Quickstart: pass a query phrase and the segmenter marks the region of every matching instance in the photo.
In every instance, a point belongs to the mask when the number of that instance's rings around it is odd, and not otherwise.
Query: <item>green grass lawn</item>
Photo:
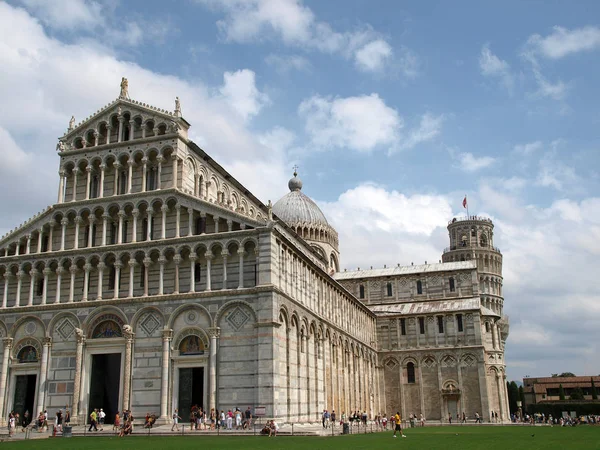
[[[600,427],[582,426],[573,428],[561,427],[495,427],[458,426],[454,427],[429,427],[406,430],[407,437],[392,439],[392,432],[334,437],[302,437],[280,436],[274,439],[261,436],[184,436],[150,437],[139,435],[125,438],[95,437],[75,437],[67,439],[59,438],[1,443],[0,448],[41,450],[48,449],[72,450],[155,449],[175,449],[179,450],[204,448],[213,449],[236,449],[247,450],[284,449],[288,450],[301,449],[385,449],[398,447],[406,449],[425,450],[431,449],[442,450],[470,450],[474,449],[491,450],[540,450],[557,449],[600,450]]]

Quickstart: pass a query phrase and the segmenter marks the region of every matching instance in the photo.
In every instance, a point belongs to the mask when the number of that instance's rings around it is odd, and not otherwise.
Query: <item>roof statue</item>
[[[179,98],[178,95],[175,99],[175,108],[174,115],[177,117],[181,117],[181,107]]]
[[[75,125],[75,118],[76,117],[72,116],[69,122],[69,124],[68,131],[72,131],[74,129]]]
[[[130,99],[128,92],[128,82],[127,78],[123,77],[121,82],[120,87],[121,88],[119,98],[122,99]]]

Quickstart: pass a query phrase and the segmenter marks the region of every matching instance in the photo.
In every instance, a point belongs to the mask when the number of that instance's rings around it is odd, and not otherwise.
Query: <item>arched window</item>
[[[128,176],[128,172],[126,171],[122,171],[119,175],[119,194],[126,194],[127,192]]]
[[[147,178],[146,185],[147,183],[146,189],[147,191],[151,191],[156,189],[156,172],[155,168],[151,167],[147,169]]]
[[[95,175],[91,178],[90,183],[90,198],[98,198],[99,194],[99,179],[97,175]]]
[[[113,290],[115,289],[116,273],[116,269],[113,265],[110,269],[109,279],[108,288],[109,290]]]
[[[483,247],[487,247],[487,239],[485,235],[486,234],[482,234],[480,238],[480,246]]]
[[[450,292],[455,292],[455,279],[452,277],[450,277],[449,280],[449,286]]]
[[[422,294],[423,292],[422,286],[422,282],[421,280],[417,280],[416,285],[417,290],[417,294]]]
[[[195,335],[191,335],[183,339],[179,345],[179,349],[180,355],[186,356],[189,355],[203,355],[205,351],[205,346],[203,342],[200,337]]]
[[[95,328],[92,334],[92,338],[109,338],[122,337],[122,333],[121,328],[115,321],[111,320],[106,320],[99,323]]]
[[[200,283],[201,281],[201,265],[200,263],[196,263],[195,265],[194,272],[194,282],[196,283]]]
[[[122,243],[127,243],[128,229],[128,220],[124,220],[123,222],[122,229],[122,234],[121,239],[122,237]]]
[[[485,326],[486,332],[488,332],[489,334],[490,330],[489,322],[485,322]]]
[[[114,245],[115,244],[117,244],[118,235],[117,237],[118,230],[117,225],[115,222],[111,223],[110,232],[110,243]]]
[[[359,297],[360,299],[364,299],[365,297],[365,290],[364,285],[361,284],[359,287]]]
[[[390,282],[388,282],[386,286],[387,290],[387,296],[390,297],[393,295],[392,283]]]
[[[25,345],[19,352],[17,356],[18,363],[29,363],[38,362],[39,358],[38,353],[34,346],[29,345]]]
[[[410,385],[415,383],[415,368],[414,363],[410,362],[406,365],[407,371],[407,381]]]
[[[148,233],[148,219],[146,218],[144,218],[142,222],[142,240],[145,241],[147,237]]]

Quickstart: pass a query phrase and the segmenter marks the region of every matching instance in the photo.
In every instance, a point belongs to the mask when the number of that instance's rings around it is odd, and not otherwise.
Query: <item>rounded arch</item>
[[[6,326],[3,321],[0,320],[0,337],[7,337],[8,335],[8,330]]]
[[[55,327],[60,324],[61,326],[64,319],[67,318],[72,321],[73,326],[76,328],[80,328],[81,324],[79,320],[76,315],[72,313],[67,311],[63,311],[56,314],[51,320],[48,325],[48,336],[51,337],[54,335]],[[69,336],[70,334],[66,329],[64,335],[65,336]],[[74,328],[72,331],[74,332]],[[63,333],[60,334],[63,335]]]
[[[197,337],[203,345],[205,347],[198,346],[197,350],[190,348],[182,354],[194,355],[203,354],[205,349],[209,349],[210,341],[208,336],[206,332],[202,329],[198,327],[188,327],[179,331],[176,335],[173,340],[173,345],[172,349],[177,352],[180,356],[182,353],[181,345],[185,342],[187,338],[193,337]],[[194,343],[193,339],[190,343]]]
[[[163,313],[160,310],[160,309],[154,306],[147,306],[140,309],[135,313],[130,322],[133,330],[135,330],[138,325],[138,323],[143,316],[147,313],[151,313],[152,312],[157,314],[161,319],[161,324],[159,325],[164,325],[165,322]]]
[[[34,337],[28,336],[18,341],[16,345],[14,345],[13,350],[13,356],[17,361],[19,363],[37,363],[41,358],[41,351],[42,347],[40,341]]]
[[[250,311],[253,317],[255,323],[258,321],[256,312],[251,304],[243,300],[232,300],[225,303],[218,311],[215,317],[214,323],[217,327],[219,323],[225,312],[231,307],[235,305],[241,305],[247,307]]]
[[[26,316],[22,317],[15,322],[12,327],[10,331],[10,336],[14,338],[16,333],[23,324],[29,321],[36,322],[37,325],[41,326],[42,334],[46,337],[46,328],[44,324],[38,317],[31,315]]]
[[[86,318],[82,325],[85,327],[86,334],[89,334],[90,326],[96,322],[101,316],[106,315],[112,315],[116,316],[121,324],[127,324],[127,318],[122,310],[114,306],[106,306],[100,308],[96,311],[95,311]]]
[[[212,324],[214,323],[213,319],[209,311],[203,306],[197,303],[191,303],[185,304],[180,306],[173,311],[170,316],[167,322],[167,328],[172,329],[175,321],[182,313],[188,310],[192,309],[197,310],[204,314],[208,320],[209,323]]]

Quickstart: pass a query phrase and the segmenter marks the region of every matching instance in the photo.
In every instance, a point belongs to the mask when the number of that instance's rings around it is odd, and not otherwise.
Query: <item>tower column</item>
[[[38,252],[38,254],[42,253],[42,249],[43,237],[44,230],[42,226],[38,231],[37,254]]]
[[[0,421],[2,424],[6,424],[6,420],[4,412],[4,408],[6,393],[7,384],[8,366],[9,357],[12,349],[13,338],[5,337],[7,338],[3,338],[3,347],[4,345],[2,364],[0,376]]]
[[[84,279],[83,294],[82,301],[87,301],[88,299],[89,283],[89,277],[91,268],[91,264],[87,263],[84,266]]]
[[[115,272],[114,289],[114,293],[113,297],[114,299],[118,299],[119,298],[120,290],[120,283],[121,269],[123,265],[120,261],[116,261],[114,264]]]
[[[169,377],[170,355],[170,344],[173,331],[165,327],[162,332],[162,362],[161,385],[161,401],[160,405],[161,411],[161,418],[164,420],[168,420],[168,415]]]
[[[142,165],[143,163],[142,170],[142,192],[146,192],[147,176],[147,168],[148,158],[143,156],[142,161]]]
[[[216,327],[214,328],[209,328],[210,342],[209,376],[209,410],[216,409],[216,395],[217,391],[216,386],[216,375],[217,353],[217,345],[218,339],[220,335],[220,328]]]
[[[113,163],[114,173],[114,179],[113,196],[117,195],[118,193],[118,187],[119,179],[121,164],[117,161]]]
[[[175,272],[174,283],[175,285],[174,294],[178,294],[179,292],[180,286],[179,271],[181,260],[181,255],[177,254],[173,256],[173,261],[175,265]]]
[[[104,164],[100,164],[100,175],[99,190],[98,197],[103,199],[104,195],[104,184],[105,174],[106,164],[102,163]],[[108,135],[107,138],[108,140]]]
[[[3,275],[5,281],[4,286],[4,290],[2,302],[2,308],[6,308],[7,306],[8,294],[9,282],[12,275],[8,272]],[[0,411],[2,405],[0,403]],[[0,416],[0,421],[2,418],[2,416]]]
[[[133,297],[134,295],[134,278],[135,268],[138,264],[136,260],[129,260],[129,270],[130,268],[129,275],[129,297]]]
[[[127,192],[129,195],[132,191],[132,187],[133,169],[134,164],[135,166],[135,161],[131,160],[128,160],[128,175]]]
[[[181,219],[181,207],[180,203],[175,205],[176,213],[176,221],[175,238],[180,238],[180,229],[181,223],[180,225]]]
[[[190,266],[190,291],[188,292],[195,292],[195,263],[197,258],[194,254],[189,256]]]
[[[59,182],[58,197],[57,202],[59,203],[63,203],[64,201],[64,196],[63,198],[64,191],[65,171],[60,169],[59,174]]]
[[[239,260],[239,274],[238,289],[242,289],[244,286],[244,259],[245,253],[243,249],[243,248],[238,250]]]
[[[76,201],[77,187],[77,182],[79,170],[80,169],[76,168],[74,169],[73,170],[73,184],[72,201]]]
[[[121,209],[121,210],[118,211],[118,233],[117,240],[118,244],[122,244],[123,242],[123,220],[125,216],[125,211]]]
[[[70,221],[66,218],[63,218],[61,221],[62,230],[61,239],[61,243],[60,250],[63,251],[65,250],[66,229],[66,228],[68,224],[69,222]]]
[[[72,416],[76,423],[79,422],[79,409],[81,385],[83,351],[83,347],[85,340],[83,330],[76,328],[76,337],[77,341],[76,350],[75,373],[74,380],[73,399],[72,404]]]
[[[211,262],[213,258],[213,257],[212,253],[205,253],[206,262],[207,270],[207,280],[206,289],[207,291],[211,291]]]
[[[73,248],[78,250],[79,246],[79,242],[80,226],[82,222],[82,218],[80,216],[76,216],[75,219],[75,230],[74,243]]]
[[[61,295],[61,288],[62,274],[64,273],[64,269],[63,267],[59,267],[56,271],[57,278],[56,285],[56,289],[55,302],[53,303],[60,303]]]
[[[126,339],[125,358],[124,368],[123,389],[123,409],[126,410],[130,409],[130,395],[131,377],[132,355],[133,340],[134,334],[129,326],[124,326],[123,335]]]
[[[158,164],[157,175],[157,190],[161,190],[162,167],[162,162],[164,161],[164,157],[162,155],[158,155],[156,159],[157,159]]]
[[[188,236],[192,236],[193,232],[193,211],[192,207],[187,209],[188,213]]]
[[[159,290],[158,294],[163,296],[164,292],[164,271],[166,260],[163,256],[158,259],[159,265]]]
[[[172,155],[173,165],[173,173],[172,177],[173,179],[173,183],[172,187],[177,189],[178,185],[178,161],[177,154],[173,153]]]
[[[107,230],[108,220],[110,216],[106,213],[105,212],[102,216],[103,221],[102,238],[102,246],[106,246],[107,240]]]
[[[90,199],[90,195],[91,177],[92,167],[88,166],[85,168],[87,174],[86,189],[86,194],[85,199],[88,200]]]
[[[25,272],[21,270],[19,270],[16,275],[17,279],[16,304],[14,305],[18,307],[21,306],[21,297],[22,279],[25,274]]]
[[[32,306],[33,305],[33,301],[35,289],[35,285],[37,277],[38,272],[37,270],[32,268],[29,273],[30,279],[30,289],[29,293],[28,306]]]
[[[167,204],[163,204],[161,208],[162,215],[161,232],[161,239],[165,239],[166,237],[166,226],[167,212],[169,208]]]
[[[52,270],[48,268],[43,269],[43,282],[42,299],[41,304],[44,305],[47,303],[48,283],[48,278],[49,276],[52,272]]]
[[[98,273],[98,281],[97,296],[97,300],[102,300],[103,288],[103,282],[104,270],[106,266],[104,262],[99,262],[97,267]]]
[[[152,221],[153,212],[152,210],[148,210],[147,213],[147,232],[146,241],[150,241],[152,236],[152,224],[153,226]]]
[[[88,219],[88,223],[89,229],[87,247],[89,248],[93,247],[94,241],[95,231],[95,224],[96,220],[95,216],[90,216]]]
[[[75,278],[78,268],[75,266],[71,266],[69,270],[71,275],[70,284],[69,298],[68,302],[71,303],[74,301],[74,296]]]
[[[144,296],[146,297],[148,296],[149,288],[149,276],[148,278],[149,271],[149,267],[152,263],[152,261],[149,257],[145,257],[143,261],[144,279]]]
[[[133,209],[132,214],[133,218],[132,229],[132,243],[136,243],[137,241],[137,230],[138,226],[137,223],[139,214],[139,210],[136,208],[137,209]]]
[[[223,264],[223,278],[222,289],[227,289],[227,262],[229,254],[227,251],[225,251],[221,253]]]
[[[37,407],[36,411],[43,411],[45,403],[46,383],[47,375],[48,359],[48,355],[51,344],[51,338],[46,337],[44,340],[42,350],[40,372],[40,377],[38,385],[39,387],[37,398]]]

